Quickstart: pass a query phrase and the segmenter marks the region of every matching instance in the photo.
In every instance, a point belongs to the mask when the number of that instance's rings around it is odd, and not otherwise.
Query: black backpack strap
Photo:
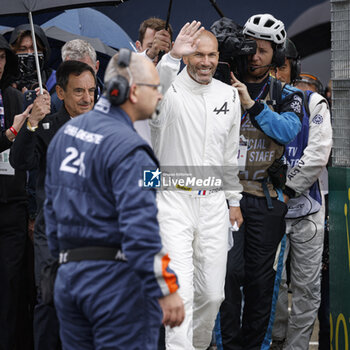
[[[282,93],[283,87],[281,82],[272,76],[270,79],[269,94],[270,100],[267,100],[266,103],[268,105],[272,105],[274,110],[277,112],[279,112],[282,101]]]

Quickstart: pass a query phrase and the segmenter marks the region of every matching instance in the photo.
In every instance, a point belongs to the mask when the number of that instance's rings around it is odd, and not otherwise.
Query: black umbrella
[[[39,83],[41,94],[42,92],[42,82],[39,62],[37,49],[36,38],[34,32],[34,28],[32,16],[32,13],[45,12],[50,10],[54,11],[62,9],[75,8],[79,7],[105,5],[118,5],[127,0],[109,0],[111,1],[103,0],[52,0],[48,1],[40,0],[11,0],[9,1],[2,1],[0,8],[0,16],[9,15],[13,15],[28,14],[29,20],[31,27],[32,37],[35,57],[36,67],[38,78],[38,85]]]
[[[10,0],[8,1],[2,1],[0,8],[0,15],[16,15],[42,12],[46,12],[50,10],[55,11],[65,9],[82,7],[91,6],[114,5],[118,5],[128,0],[61,0],[47,0],[49,1],[41,0]]]

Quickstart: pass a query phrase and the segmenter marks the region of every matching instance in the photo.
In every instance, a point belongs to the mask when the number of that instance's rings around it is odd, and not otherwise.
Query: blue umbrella
[[[110,46],[117,49],[126,48],[136,51],[133,42],[127,33],[116,23],[107,16],[96,10],[89,8],[81,8],[77,9],[67,10],[43,24],[42,27],[56,26],[71,33],[93,38],[99,38],[101,41]]]

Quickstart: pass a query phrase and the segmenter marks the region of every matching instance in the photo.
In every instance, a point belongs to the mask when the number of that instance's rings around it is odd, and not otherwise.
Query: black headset
[[[299,56],[297,59],[293,59],[293,58],[288,61],[290,61],[291,69],[291,82],[294,82],[299,76],[301,72],[301,62]]]
[[[276,48],[275,46],[273,56],[272,58],[272,62],[271,62],[274,66],[278,68],[284,65],[285,61],[286,54],[285,53],[285,49],[283,45],[276,45]]]
[[[106,90],[108,99],[112,105],[117,106],[121,105],[128,99],[130,88],[129,81],[125,77],[120,75],[117,75],[111,79],[107,84]],[[119,52],[117,63],[118,67],[125,68],[129,67],[132,53],[129,49],[121,48]]]
[[[284,44],[285,54],[287,59],[289,60],[291,68],[291,78],[290,76],[291,83],[295,82],[295,81],[299,76],[301,72],[301,63],[300,56],[293,41],[288,38],[286,38],[286,40]]]

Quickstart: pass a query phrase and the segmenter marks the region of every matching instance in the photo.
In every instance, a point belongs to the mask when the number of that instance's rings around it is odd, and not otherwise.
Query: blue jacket
[[[158,164],[151,148],[136,132],[129,117],[122,109],[111,106],[107,100],[102,96],[94,109],[88,113],[73,119],[60,129],[50,144],[47,154],[47,170],[45,186],[46,193],[45,210],[46,233],[50,250],[55,257],[63,250],[87,246],[121,246],[130,266],[145,283],[146,294],[158,298],[173,292],[178,288],[176,276],[168,267],[169,258],[163,253],[157,218],[157,210],[154,191],[143,189],[141,185],[143,168],[156,169]]]
[[[285,85],[279,92],[276,87],[273,89],[278,91],[271,92],[271,85],[275,86],[273,77],[269,77],[268,85],[270,90],[270,99],[277,100],[278,110],[276,111],[271,110],[267,104],[260,101],[255,104],[249,111],[249,115],[253,125],[278,143],[284,145],[292,141],[298,134],[301,128],[301,122],[303,115],[303,95],[301,91],[289,85]],[[277,95],[279,97],[271,96],[271,94]]]

